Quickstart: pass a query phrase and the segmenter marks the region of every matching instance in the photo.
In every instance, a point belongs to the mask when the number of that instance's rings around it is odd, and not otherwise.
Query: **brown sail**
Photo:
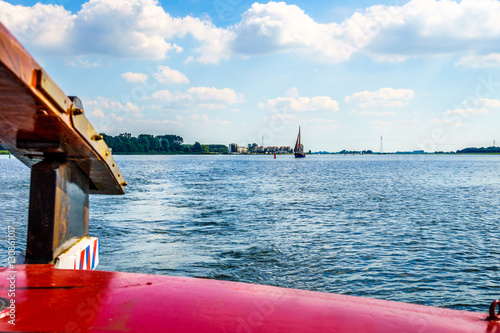
[[[301,138],[300,129],[300,125],[299,127],[299,131],[296,143],[294,149],[294,154],[296,158],[305,158],[306,156],[303,150],[303,146],[301,143]]]

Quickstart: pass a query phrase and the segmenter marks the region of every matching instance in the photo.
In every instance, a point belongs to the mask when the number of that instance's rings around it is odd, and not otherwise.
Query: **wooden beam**
[[[34,165],[31,170],[30,204],[29,210],[28,233],[26,255],[26,263],[52,263],[57,256],[68,249],[81,238],[88,235],[89,179],[74,162],[49,158]]]

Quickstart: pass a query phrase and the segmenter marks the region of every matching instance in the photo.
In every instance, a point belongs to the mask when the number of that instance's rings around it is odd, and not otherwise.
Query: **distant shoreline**
[[[305,155],[500,155],[500,153],[495,152],[489,153],[481,152],[483,153],[458,153],[454,152],[416,153],[374,153],[370,154],[348,153],[323,153],[314,152]],[[240,154],[220,153],[193,153],[191,152],[187,153],[181,152],[169,153],[165,152],[155,153],[136,152],[132,153],[124,152],[115,152],[112,154],[116,156],[121,155],[196,155],[220,155],[243,156],[262,155],[266,155],[273,156],[273,153],[268,154],[264,153]],[[5,150],[0,150],[0,155],[9,155],[9,151]],[[288,153],[278,153],[277,156],[288,156],[294,154]]]
[[[400,156],[415,155],[500,155],[500,153],[457,153],[455,152],[431,153],[375,153],[371,154],[347,153],[320,153],[312,152],[305,155],[363,155],[361,156],[368,155],[366,156],[375,155],[396,155]],[[257,155],[270,156],[274,156],[274,153],[237,153],[239,154],[231,153],[185,153],[181,152],[171,153],[128,153],[121,152],[117,153],[113,153],[113,155],[176,155],[219,155],[242,156],[253,156]],[[293,156],[293,153],[277,153],[276,156]]]

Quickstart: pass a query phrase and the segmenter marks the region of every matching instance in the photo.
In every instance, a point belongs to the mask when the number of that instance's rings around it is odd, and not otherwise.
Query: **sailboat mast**
[[[301,151],[301,139],[300,130],[300,126],[299,126],[298,141],[298,150]]]

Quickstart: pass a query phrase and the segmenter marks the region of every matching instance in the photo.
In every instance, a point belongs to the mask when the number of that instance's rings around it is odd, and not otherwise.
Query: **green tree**
[[[155,152],[159,152],[163,150],[162,149],[161,143],[159,138],[151,136],[149,139],[150,141],[150,147],[151,151]]]
[[[199,142],[195,142],[194,146],[193,144],[192,152],[196,153],[200,153],[202,152],[202,148],[200,143]]]
[[[146,134],[140,134],[138,137],[139,142],[144,148],[144,152],[150,152],[151,150],[151,140],[153,137],[152,135]]]
[[[209,149],[209,152],[224,154],[228,154],[229,153],[229,149],[228,146],[222,145],[207,145]]]
[[[161,143],[162,149],[164,152],[170,152],[170,146],[169,141],[165,139],[161,139]]]
[[[258,145],[257,143],[251,143],[253,144],[248,144],[248,146],[247,147],[249,152],[253,152]]]
[[[183,138],[177,135],[174,135],[170,134],[168,135],[161,135],[156,137],[160,139],[161,140],[167,140],[169,143],[170,151],[174,152],[179,151],[183,151],[183,145],[182,147],[183,142]]]
[[[133,141],[127,141],[125,144],[126,151],[133,154],[138,152],[138,149],[136,145]]]
[[[101,134],[104,140],[114,153],[161,153],[165,152],[170,153],[210,153],[212,152],[226,154],[228,153],[228,147],[224,145],[203,145],[199,142],[197,142],[193,145],[183,144],[183,138],[177,135],[172,134],[155,136],[148,134],[141,134],[137,137],[132,136],[130,133],[121,133],[117,136],[113,136],[102,133]],[[252,147],[258,146],[254,142],[251,146]]]

